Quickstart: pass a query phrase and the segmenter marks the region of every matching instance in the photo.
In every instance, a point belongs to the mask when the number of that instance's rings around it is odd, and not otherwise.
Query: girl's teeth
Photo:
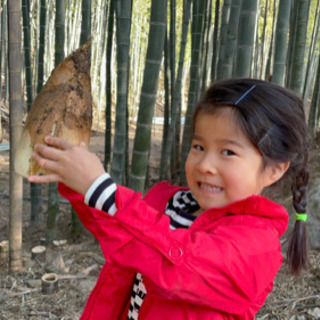
[[[206,184],[201,183],[200,186],[202,188],[212,191],[221,191],[221,188],[214,186],[213,186]]]

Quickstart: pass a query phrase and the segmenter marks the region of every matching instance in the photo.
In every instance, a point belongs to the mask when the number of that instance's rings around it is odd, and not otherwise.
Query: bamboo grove
[[[4,106],[10,106],[10,157],[14,157],[14,148],[23,124],[22,120],[36,95],[54,67],[81,44],[92,36],[91,68],[92,90],[94,101],[94,117],[105,133],[104,164],[116,182],[143,192],[148,186],[148,168],[152,139],[152,129],[156,107],[163,110],[162,154],[159,169],[159,179],[170,179],[179,175],[179,182],[184,184],[184,164],[189,145],[188,141],[193,109],[202,92],[209,83],[218,79],[236,77],[252,77],[272,81],[295,90],[305,101],[311,138],[319,131],[320,111],[320,67],[319,58],[320,0],[102,0],[29,0],[13,1],[1,0],[0,68],[1,72],[0,102]],[[13,171],[10,175],[10,211],[15,221],[21,221],[22,181]],[[41,210],[41,188],[31,185],[32,213]],[[49,209],[57,213],[58,201],[55,185],[50,185]],[[132,154],[129,153],[129,123],[136,119],[135,133]],[[48,223],[52,230],[55,219],[54,215]],[[16,251],[20,244],[18,239],[12,251]],[[22,226],[14,226],[12,234]],[[11,267],[19,268],[19,263]],[[32,219],[37,220],[37,214]]]

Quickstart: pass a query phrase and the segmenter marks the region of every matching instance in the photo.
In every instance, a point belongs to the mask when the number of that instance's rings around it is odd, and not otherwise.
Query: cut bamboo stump
[[[60,247],[65,246],[67,244],[67,240],[63,239],[64,240],[53,240],[53,245],[57,247],[57,248]]]
[[[46,273],[48,274],[44,274],[41,279],[42,287],[42,293],[46,294],[50,294],[57,293],[58,291],[58,275],[55,273]]]
[[[42,246],[35,246],[37,247],[33,247],[31,251],[31,258],[32,260],[36,260],[40,262],[45,262],[46,260],[46,247]]]

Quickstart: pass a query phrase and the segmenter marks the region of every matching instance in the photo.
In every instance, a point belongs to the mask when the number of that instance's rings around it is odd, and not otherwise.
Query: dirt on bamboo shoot
[[[92,120],[92,100],[91,91],[90,68],[91,63],[90,56],[90,41],[89,41],[63,60],[52,72],[49,78],[35,99],[28,114],[22,135],[18,144],[15,162],[15,168],[16,172],[26,177],[30,175],[37,175],[45,173],[32,158],[33,149],[35,144],[44,143],[44,137],[50,135],[60,137],[66,139],[71,142],[78,144],[82,141],[89,143]]]

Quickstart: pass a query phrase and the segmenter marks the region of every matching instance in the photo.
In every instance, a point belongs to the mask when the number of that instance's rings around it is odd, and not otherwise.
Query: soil
[[[98,244],[90,233],[84,230],[81,236],[76,238],[72,237],[72,230],[71,209],[69,204],[63,201],[60,202],[60,211],[57,219],[59,234],[59,240],[67,240],[59,245],[51,243],[46,244],[46,260],[32,260],[31,249],[41,244],[42,238],[46,236],[46,214],[42,213],[40,223],[30,223],[30,213],[29,184],[24,180],[23,223],[23,270],[12,274],[8,273],[8,258],[0,254],[0,320],[19,320],[30,319],[34,320],[55,319],[72,320],[79,319],[89,294],[95,284],[104,260]],[[259,312],[256,319],[279,319],[287,320],[320,319],[320,251],[311,250],[310,255],[311,269],[297,278],[290,275],[284,263],[274,282],[274,289],[268,297],[263,307]],[[9,209],[9,151],[0,152],[0,242],[8,239]],[[59,276],[57,293],[47,294],[42,292],[41,278],[45,273],[56,272]],[[102,159],[104,138],[101,131],[93,131],[90,144],[91,150],[97,153]],[[151,156],[151,174],[152,180],[156,180],[159,161],[160,142],[155,139]],[[42,186],[43,198],[47,195],[46,187]],[[46,199],[43,203],[43,212],[46,212]],[[157,137],[160,133],[155,130],[152,134]],[[319,163],[318,158],[315,164]]]

